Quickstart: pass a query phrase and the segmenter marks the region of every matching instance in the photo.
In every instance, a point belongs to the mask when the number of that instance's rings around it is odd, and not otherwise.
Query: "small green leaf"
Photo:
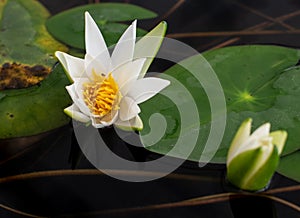
[[[297,151],[281,158],[280,163],[277,170],[279,173],[294,180],[298,182],[300,182],[300,168],[299,170],[300,162],[300,150]]]
[[[102,3],[98,4],[91,4],[74,8],[63,12],[56,15],[50,18],[46,23],[48,31],[56,38],[69,46],[81,49],[84,49],[84,12],[88,11],[96,22],[101,30],[103,34],[108,46],[114,45],[117,41],[128,25],[115,23],[117,22],[130,21],[137,19],[145,19],[152,18],[156,17],[156,14],[148,10],[135,5],[119,3]],[[146,32],[138,28],[137,35],[142,36]]]

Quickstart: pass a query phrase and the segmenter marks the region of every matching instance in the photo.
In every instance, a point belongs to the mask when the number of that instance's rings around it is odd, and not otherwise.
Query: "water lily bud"
[[[251,129],[252,119],[249,118],[242,123],[235,136],[228,151],[227,162],[227,179],[234,185],[244,190],[255,191],[263,189],[267,186],[275,171],[279,162],[280,155],[283,149],[287,136],[287,131],[280,131],[270,132],[270,123],[263,124],[251,134]]]

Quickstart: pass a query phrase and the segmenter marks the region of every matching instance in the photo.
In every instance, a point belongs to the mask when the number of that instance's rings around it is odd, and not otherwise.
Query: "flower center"
[[[83,86],[83,92],[84,100],[87,105],[91,111],[94,115],[103,116],[104,116],[113,110],[117,110],[119,106],[119,104],[121,97],[118,85],[110,73],[107,77],[101,76],[94,74],[94,81],[92,82],[85,83]]]

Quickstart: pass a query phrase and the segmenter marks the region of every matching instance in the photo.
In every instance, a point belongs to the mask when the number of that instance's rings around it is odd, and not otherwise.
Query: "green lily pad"
[[[296,167],[299,166],[300,166],[300,151],[296,151],[298,152],[295,152],[282,158],[281,158],[279,166],[277,170],[279,173],[294,180],[298,182],[300,182],[300,170]]]
[[[51,72],[52,69],[57,60],[53,56],[54,51],[59,50],[66,51],[66,47],[52,38],[50,34],[46,31],[45,24],[46,20],[49,15],[48,11],[37,1],[33,0],[6,0],[0,2],[0,11],[1,15],[0,26],[1,31],[0,38],[0,58],[1,70],[13,63],[17,66],[21,66],[18,70],[26,69],[27,70],[48,69],[50,74],[43,80],[36,84],[26,88],[4,90],[0,90],[0,139],[34,135],[62,126],[69,122],[69,118],[63,113],[63,108],[69,105],[71,101],[64,87],[69,83],[61,67],[57,67]],[[21,73],[16,71],[11,73],[15,75]],[[1,79],[5,79],[5,75],[1,75]]]
[[[33,135],[51,130],[67,124],[70,120],[63,112],[63,109],[72,103],[64,87],[69,84],[69,82],[65,75],[62,67],[58,64],[54,69],[49,76],[38,85],[29,88],[16,90],[7,90],[2,92],[7,95],[0,100],[0,139]]]
[[[39,3],[33,0],[6,0],[1,2],[0,7],[0,11],[2,15],[0,23],[1,32],[0,37],[0,45],[1,49],[0,54],[0,63],[11,62],[16,62],[26,64],[39,64],[52,67],[56,60],[53,57],[53,53],[57,50],[66,50],[66,47],[53,39],[49,33],[47,32],[44,24],[49,14],[47,10]]]
[[[203,55],[210,64],[218,77],[224,92],[227,108],[227,121],[224,136],[218,148],[210,148],[208,143],[204,153],[203,150],[211,130],[211,110],[208,98],[204,88],[196,78],[184,68],[178,65],[172,67],[162,74],[162,78],[171,79],[171,85],[160,94],[149,100],[141,105],[142,112],[141,117],[144,123],[144,129],[141,133],[141,139],[147,149],[164,155],[173,149],[174,145],[180,136],[186,136],[199,129],[198,139],[188,159],[194,161],[199,161],[201,156],[208,156],[215,154],[211,162],[220,163],[225,163],[229,145],[241,123],[250,116],[253,120],[253,130],[266,122],[271,122],[272,131],[281,129],[288,131],[288,138],[283,152],[283,156],[300,149],[300,121],[299,116],[300,106],[300,73],[298,67],[294,67],[299,59],[299,50],[276,46],[250,45],[252,46],[241,46],[229,47],[206,52]],[[194,101],[197,106],[200,119],[194,118],[188,127],[181,128],[181,118],[177,105],[187,105],[186,97],[187,93],[179,90],[172,80],[179,81],[193,97]],[[151,127],[148,122],[151,115],[159,112],[165,119],[168,126],[160,139],[149,139],[148,135],[151,131]],[[203,63],[202,57],[198,55],[184,60],[180,64],[198,69],[198,73],[203,75],[211,70],[204,64],[199,67],[198,63]],[[183,145],[180,150],[171,153],[174,157],[185,158],[186,151],[192,148]],[[181,102],[173,103],[168,97],[169,93],[173,96],[181,96]]]
[[[148,10],[135,5],[119,3],[101,3],[99,4],[91,4],[78,7],[65,11],[54,16],[47,20],[46,26],[49,32],[57,39],[69,46],[76,48],[83,49],[85,48],[84,41],[84,12],[88,11],[96,22],[101,30],[108,46],[114,45],[128,26],[129,25],[118,23],[117,22],[131,21],[135,19],[144,19],[153,18],[157,16],[154,12]],[[143,36],[146,32],[141,29],[137,29],[137,36]]]
[[[0,92],[0,100],[6,96],[5,94]]]

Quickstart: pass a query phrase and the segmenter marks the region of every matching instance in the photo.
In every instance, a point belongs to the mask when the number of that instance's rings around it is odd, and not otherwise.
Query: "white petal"
[[[71,81],[74,81],[74,78],[78,78],[84,76],[84,60],[67,54],[59,51],[55,52],[55,55],[63,66],[67,72],[69,77]]]
[[[87,78],[75,78],[74,81],[74,89],[77,95],[80,99],[83,99],[83,84],[90,82],[91,81]]]
[[[143,128],[143,123],[140,117],[137,114],[137,116],[128,121],[121,121],[120,119],[115,122],[114,125],[123,130],[127,131],[136,130],[141,131]]]
[[[127,29],[120,38],[118,42],[115,47],[111,57],[112,67],[111,71],[112,70],[113,70],[119,66],[133,60],[134,49],[136,37],[136,21],[134,21]]]
[[[96,128],[102,128],[106,126],[107,125],[105,125],[101,123],[97,123],[95,119],[92,118],[91,121],[92,119],[92,125]]]
[[[77,106],[80,110],[81,112],[89,116],[90,115],[90,111],[86,104],[84,103],[83,99],[80,99],[77,94],[76,91],[75,84],[73,84],[69,86],[66,86],[66,88],[72,100]]]
[[[106,75],[106,66],[101,65],[101,63],[96,59],[91,56],[92,55],[86,54],[85,57],[85,67],[86,75],[92,80],[94,79],[93,74],[94,73],[96,73],[98,75]]]
[[[140,109],[139,107],[133,99],[128,97],[123,97],[120,103],[119,118],[120,116],[121,121],[124,121],[129,120],[135,117],[140,113]]]
[[[123,96],[125,96],[131,87],[133,82],[135,82],[137,79],[143,66],[146,59],[138,59],[132,62],[129,62],[123,65],[112,72],[112,74],[115,80],[119,86],[121,92]]]
[[[91,116],[92,124],[95,128],[101,128],[103,127],[112,125],[117,119],[118,117],[118,113],[115,113],[114,117],[108,122],[102,121],[98,122],[100,121],[98,121],[96,116]]]
[[[248,138],[247,140],[243,142],[243,144],[239,147],[238,148],[233,154],[232,152],[232,156],[231,159],[232,159],[238,155],[246,151],[253,149],[255,149],[261,146],[261,141],[257,138]]]
[[[253,138],[249,137],[247,141],[236,151],[236,155],[240,154],[249,150],[255,149],[269,145],[267,146],[272,145],[273,147],[272,141],[272,137],[268,136],[264,136],[266,137],[259,138],[255,137]],[[234,155],[232,156],[234,156],[233,158],[236,156]],[[269,143],[266,143],[267,142]]]
[[[261,146],[261,140],[266,139],[264,140],[270,139],[271,142],[271,137],[269,137],[270,125],[271,124],[267,123],[262,125],[258,128],[247,138],[245,138],[245,140],[243,142],[241,140],[238,142],[242,142],[241,144],[233,149],[228,156],[227,163],[228,166],[231,161],[232,159],[241,153],[253,149],[255,149]],[[249,128],[250,128],[250,126],[246,127]]]
[[[84,114],[82,113],[81,113],[80,109],[74,104],[72,104],[72,105],[64,109],[64,111],[67,115],[76,120],[80,122],[86,123],[90,121],[90,118]]]
[[[85,114],[90,115],[90,110],[84,101],[83,90],[83,84],[90,81],[89,79],[85,78],[76,78],[74,81],[74,87],[72,89],[75,91],[77,99],[75,99],[76,104]]]
[[[103,67],[107,66],[110,62],[110,57],[106,44],[102,35],[97,25],[88,12],[85,12],[85,39],[86,53],[90,55],[98,61]]]
[[[270,123],[265,123],[255,130],[245,142],[239,147],[237,152],[239,153],[245,151],[245,150],[249,150],[249,148],[255,148],[256,145],[250,143],[248,142],[257,140],[260,141],[260,140],[269,136],[270,132]]]
[[[74,103],[75,98],[76,99],[78,99],[78,97],[75,90],[75,85],[73,84],[65,87],[68,92],[70,96]]]
[[[253,132],[250,137],[260,138],[268,136],[270,132],[270,123],[266,123],[262,125]]]
[[[146,78],[138,80],[135,82],[130,90],[127,95],[132,98],[133,98],[136,103],[138,104],[143,102],[147,100],[152,97],[170,84],[170,81],[158,78],[150,77],[152,78]]]
[[[132,130],[132,126],[130,121],[129,120],[125,121],[121,121],[119,118],[114,124],[115,126],[123,130],[129,131]]]

